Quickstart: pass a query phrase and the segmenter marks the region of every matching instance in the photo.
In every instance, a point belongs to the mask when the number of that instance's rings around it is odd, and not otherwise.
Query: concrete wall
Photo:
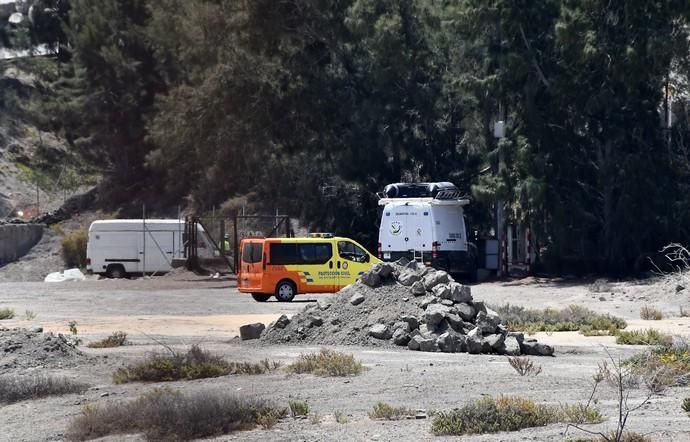
[[[4,225],[0,225],[0,266],[16,260],[26,254],[42,237],[45,226],[41,224],[8,224]]]

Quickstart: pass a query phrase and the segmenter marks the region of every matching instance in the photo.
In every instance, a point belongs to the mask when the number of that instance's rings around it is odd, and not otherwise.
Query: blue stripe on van
[[[308,279],[305,281],[310,282],[314,282],[314,280],[310,278],[306,278]]]

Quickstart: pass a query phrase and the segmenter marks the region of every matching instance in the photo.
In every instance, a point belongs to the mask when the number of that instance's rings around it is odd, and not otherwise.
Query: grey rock
[[[378,267],[378,273],[380,277],[381,278],[385,280],[385,279],[389,279],[394,273],[395,269],[394,265],[390,263],[382,263],[375,265],[380,267]]]
[[[398,277],[398,282],[404,286],[412,286],[413,284],[421,279],[418,274],[410,270],[403,270]]]
[[[469,286],[465,286],[456,282],[452,282],[448,284],[450,292],[450,299],[457,303],[463,303],[472,302],[471,288]]]
[[[290,323],[290,319],[285,315],[281,315],[273,324],[273,328],[282,329],[284,329]]]
[[[438,302],[438,299],[432,296],[426,296],[428,297],[421,298],[418,304],[420,308],[425,309],[430,305],[434,304]]]
[[[331,307],[332,303],[325,300],[318,300],[317,303],[319,309],[323,311],[327,310]]]
[[[482,311],[486,313],[487,311],[487,309],[484,302],[478,301],[474,301],[472,304],[474,307],[477,313],[477,314]]]
[[[419,347],[420,351],[427,352],[434,352],[438,351],[438,347],[436,343],[436,340],[432,338],[422,338],[420,342],[419,343]]]
[[[410,330],[414,330],[419,328],[419,322],[417,318],[413,316],[408,315],[404,315],[400,317],[400,321],[406,322],[409,326]]]
[[[409,350],[418,351],[420,350],[420,342],[425,339],[425,338],[420,335],[413,335],[407,345]]]
[[[446,320],[451,328],[457,332],[464,333],[465,328],[465,324],[462,320],[458,315],[451,312],[446,315]]]
[[[433,271],[435,272],[430,272],[424,276],[423,282],[427,290],[431,290],[435,287],[440,284],[445,284],[451,281],[451,280],[447,272],[443,271]]]
[[[455,305],[454,309],[463,321],[473,321],[476,315],[476,309],[471,305],[467,303],[460,303]]]
[[[520,332],[509,332],[508,335],[510,337],[514,337],[520,345],[521,344],[524,342],[524,333]]]
[[[452,300],[448,299],[442,299],[440,303],[440,304],[446,306],[451,307],[455,304],[454,303]]]
[[[481,332],[478,328],[475,328],[466,335],[466,341],[467,351],[472,354],[478,354],[482,353],[484,348],[483,339]]]
[[[521,345],[521,349],[522,353],[527,355],[542,356],[552,356],[554,352],[554,348],[548,345],[539,343],[535,340],[525,340]]]
[[[408,332],[407,332],[403,329],[397,329],[393,334],[392,339],[393,337],[393,342],[395,345],[402,346],[407,346],[411,339],[412,339]]]
[[[476,325],[481,331],[483,335],[486,335],[495,333],[500,322],[497,316],[490,316],[484,311],[480,311],[476,319]]]
[[[308,315],[306,319],[306,323],[307,327],[319,327],[324,324],[323,323],[323,319],[319,316],[315,315]]]
[[[426,290],[424,286],[423,282],[418,280],[419,281],[416,281],[412,284],[410,289],[411,293],[415,296],[423,296],[426,294]]]
[[[411,331],[410,324],[407,322],[403,321],[399,321],[395,323],[394,324],[392,329],[396,331],[402,329],[405,333],[409,333]]]
[[[425,338],[431,338],[434,332],[434,327],[430,327],[426,324],[421,324],[418,329],[419,334]]]
[[[376,324],[370,328],[368,334],[376,339],[387,340],[391,338],[393,334],[389,328],[384,324]]]
[[[458,334],[452,331],[447,331],[439,336],[436,340],[436,343],[440,351],[448,353],[455,353],[465,351],[466,347],[466,336]]]
[[[32,333],[42,333],[43,331],[43,327],[41,326],[33,326],[28,330]]]
[[[507,355],[514,356],[519,356],[521,353],[520,345],[516,337],[508,335],[505,339],[504,344],[503,353]]]
[[[451,290],[448,284],[439,284],[435,286],[434,285],[433,289],[430,289],[437,298],[444,299],[450,299]]]
[[[371,271],[365,273],[360,276],[360,281],[364,284],[370,287],[375,288],[381,285],[381,278],[378,273],[373,270],[369,270]]]
[[[365,299],[364,295],[360,293],[356,293],[351,297],[349,301],[350,303],[351,304],[355,306],[361,304]]]
[[[410,261],[410,260],[404,257],[401,258],[394,262],[395,265],[402,267],[406,266]]]
[[[265,325],[262,323],[256,323],[244,325],[240,327],[240,336],[241,340],[249,340],[258,339],[261,335],[265,328]]]
[[[482,340],[482,344],[488,346],[492,350],[498,352],[501,350],[505,341],[505,337],[500,334],[492,334],[487,336],[484,336]]]
[[[450,311],[448,307],[440,304],[430,304],[426,309],[423,315],[423,319],[426,324],[431,327],[434,327],[443,321],[443,320]]]

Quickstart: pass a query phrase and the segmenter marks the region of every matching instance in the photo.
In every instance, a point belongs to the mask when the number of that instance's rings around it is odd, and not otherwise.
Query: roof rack
[[[311,238],[333,238],[335,234],[331,233],[310,233],[309,236]]]

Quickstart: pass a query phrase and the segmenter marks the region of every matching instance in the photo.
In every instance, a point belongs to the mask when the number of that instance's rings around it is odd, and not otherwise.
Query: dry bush
[[[665,345],[671,342],[672,338],[670,336],[663,334],[657,330],[651,328],[644,330],[621,331],[616,334],[616,343],[624,345]]]
[[[685,398],[682,403],[681,407],[686,413],[690,414],[690,398]]]
[[[14,318],[15,314],[14,310],[10,308],[1,308],[0,311],[0,320],[5,320]]]
[[[596,279],[589,287],[589,291],[592,293],[599,293],[610,292],[612,291],[612,287],[610,283],[606,280],[604,279]]]
[[[384,402],[379,401],[368,414],[369,418],[373,420],[398,420],[415,414],[409,408],[403,407],[394,407]]]
[[[561,310],[549,308],[543,310],[529,309],[519,306],[507,304],[497,307],[492,307],[499,315],[508,328],[513,331],[536,332],[543,331],[547,332],[566,331],[605,330],[611,333],[626,327],[626,322],[622,319],[608,315],[599,314],[587,308],[576,305],[571,305]]]
[[[185,354],[169,349],[169,353],[163,354],[152,354],[145,361],[123,368],[119,368],[113,375],[113,381],[117,384],[136,381],[149,382],[159,382],[181,380],[187,380],[216,377],[234,374],[264,374],[280,367],[280,363],[264,360],[259,363],[239,362],[228,362],[220,356],[214,355],[207,351],[202,350],[199,346],[193,345]]]
[[[35,376],[6,376],[0,377],[0,403],[12,403],[30,399],[35,399],[43,397],[76,393],[81,393],[88,389],[87,385],[62,377],[37,375]]]
[[[349,422],[349,417],[343,412],[338,410],[334,412],[334,417],[337,423],[341,424],[345,424]]]
[[[295,362],[287,366],[287,370],[293,373],[311,373],[320,376],[347,376],[360,374],[364,369],[363,365],[359,361],[355,360],[353,355],[325,349],[321,349],[318,353],[306,354],[301,354]]]
[[[279,419],[285,416],[286,410],[281,410],[262,400],[242,398],[220,391],[207,391],[183,394],[168,388],[160,388],[143,395],[134,401],[97,406],[86,406],[82,408],[82,414],[73,419],[66,435],[71,440],[80,441],[93,439],[115,434],[143,433],[146,439],[151,441],[168,440],[189,440],[221,435],[243,430],[248,430],[260,425],[270,428]]]
[[[660,391],[667,387],[680,386],[686,386],[690,384],[690,347],[685,343],[681,342],[652,349],[652,350],[634,356],[625,360],[622,364],[625,368],[630,370],[631,376],[635,378],[638,384],[643,383],[649,388],[655,391]]]
[[[514,368],[516,372],[522,376],[530,375],[535,376],[541,373],[542,369],[541,366],[535,365],[532,360],[527,357],[512,356],[508,358],[509,364]]]
[[[62,256],[66,266],[73,267],[84,268],[86,265],[86,251],[88,239],[88,232],[85,230],[80,230],[65,235],[62,241]]]
[[[653,307],[645,306],[640,309],[640,318],[644,320],[659,320],[663,319],[663,313],[659,310]]]
[[[307,416],[309,413],[309,406],[307,402],[299,400],[290,400],[288,404],[289,404],[290,415],[294,418],[297,417]]]
[[[93,348],[112,348],[127,345],[127,333],[120,331],[113,332],[109,337],[102,340],[89,343],[86,347]]]

